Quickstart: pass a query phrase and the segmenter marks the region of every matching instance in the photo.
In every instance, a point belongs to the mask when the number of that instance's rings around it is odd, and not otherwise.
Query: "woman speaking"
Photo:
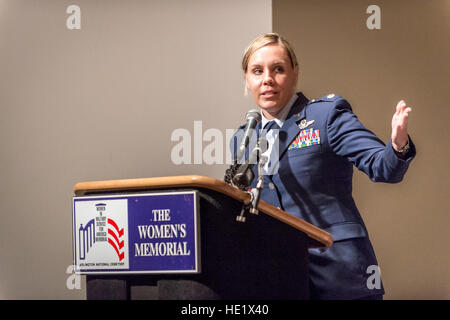
[[[279,148],[271,148],[269,139],[269,152],[277,152],[278,163],[277,170],[264,176],[264,185],[261,195],[261,199],[328,232],[333,236],[334,244],[325,251],[309,249],[310,298],[315,299],[382,299],[384,292],[382,284],[377,288],[369,287],[367,283],[369,266],[379,266],[365,225],[352,196],[352,185],[353,165],[368,175],[372,181],[394,183],[401,181],[415,155],[415,148],[407,132],[408,113],[412,110],[402,101],[398,102],[392,121],[392,137],[386,145],[360,122],[345,99],[335,94],[329,94],[323,97],[310,100],[296,90],[299,68],[295,54],[290,44],[277,33],[263,34],[251,42],[244,54],[242,64],[246,86],[261,112],[262,120],[255,129],[265,129],[269,136],[273,130]],[[254,180],[250,188],[256,185]]]

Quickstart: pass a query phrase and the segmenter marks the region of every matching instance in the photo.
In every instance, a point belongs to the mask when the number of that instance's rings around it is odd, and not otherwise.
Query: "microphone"
[[[231,177],[230,182],[235,186],[242,190],[243,190],[251,184],[255,176],[252,169],[255,164],[258,164],[258,176],[262,178],[262,169],[268,160],[267,156],[261,155],[268,149],[268,144],[267,140],[262,136],[258,141],[256,146],[251,153],[249,158],[249,162],[240,165],[236,167]]]
[[[251,136],[255,127],[261,120],[261,115],[259,110],[257,109],[252,109],[247,112],[246,117],[246,124],[243,138],[237,154],[236,160],[239,161],[244,155],[250,141]]]

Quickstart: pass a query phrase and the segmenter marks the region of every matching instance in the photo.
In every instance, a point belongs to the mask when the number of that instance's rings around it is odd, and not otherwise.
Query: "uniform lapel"
[[[298,123],[301,120],[306,118],[306,109],[305,107],[308,101],[308,100],[300,91],[298,94],[298,98],[295,102],[290,111],[285,122],[282,127],[279,131],[279,147],[280,159],[286,151],[290,144],[295,138],[299,134],[300,130]]]

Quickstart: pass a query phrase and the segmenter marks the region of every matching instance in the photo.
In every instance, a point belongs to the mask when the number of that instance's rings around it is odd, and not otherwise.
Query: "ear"
[[[248,96],[248,85],[247,81],[246,74],[244,74],[244,88],[245,86],[244,91],[244,96]]]

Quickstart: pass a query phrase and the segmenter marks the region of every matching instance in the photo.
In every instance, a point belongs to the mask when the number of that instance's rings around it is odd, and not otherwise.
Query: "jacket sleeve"
[[[346,158],[360,170],[367,174],[372,181],[396,183],[401,181],[408,168],[409,164],[416,154],[415,146],[409,137],[410,150],[406,159],[402,161],[395,153],[390,139],[386,146],[371,130],[366,129],[353,112],[349,103],[344,98],[339,98],[332,102],[334,105],[329,111],[327,122],[327,130],[330,146],[336,154]]]

